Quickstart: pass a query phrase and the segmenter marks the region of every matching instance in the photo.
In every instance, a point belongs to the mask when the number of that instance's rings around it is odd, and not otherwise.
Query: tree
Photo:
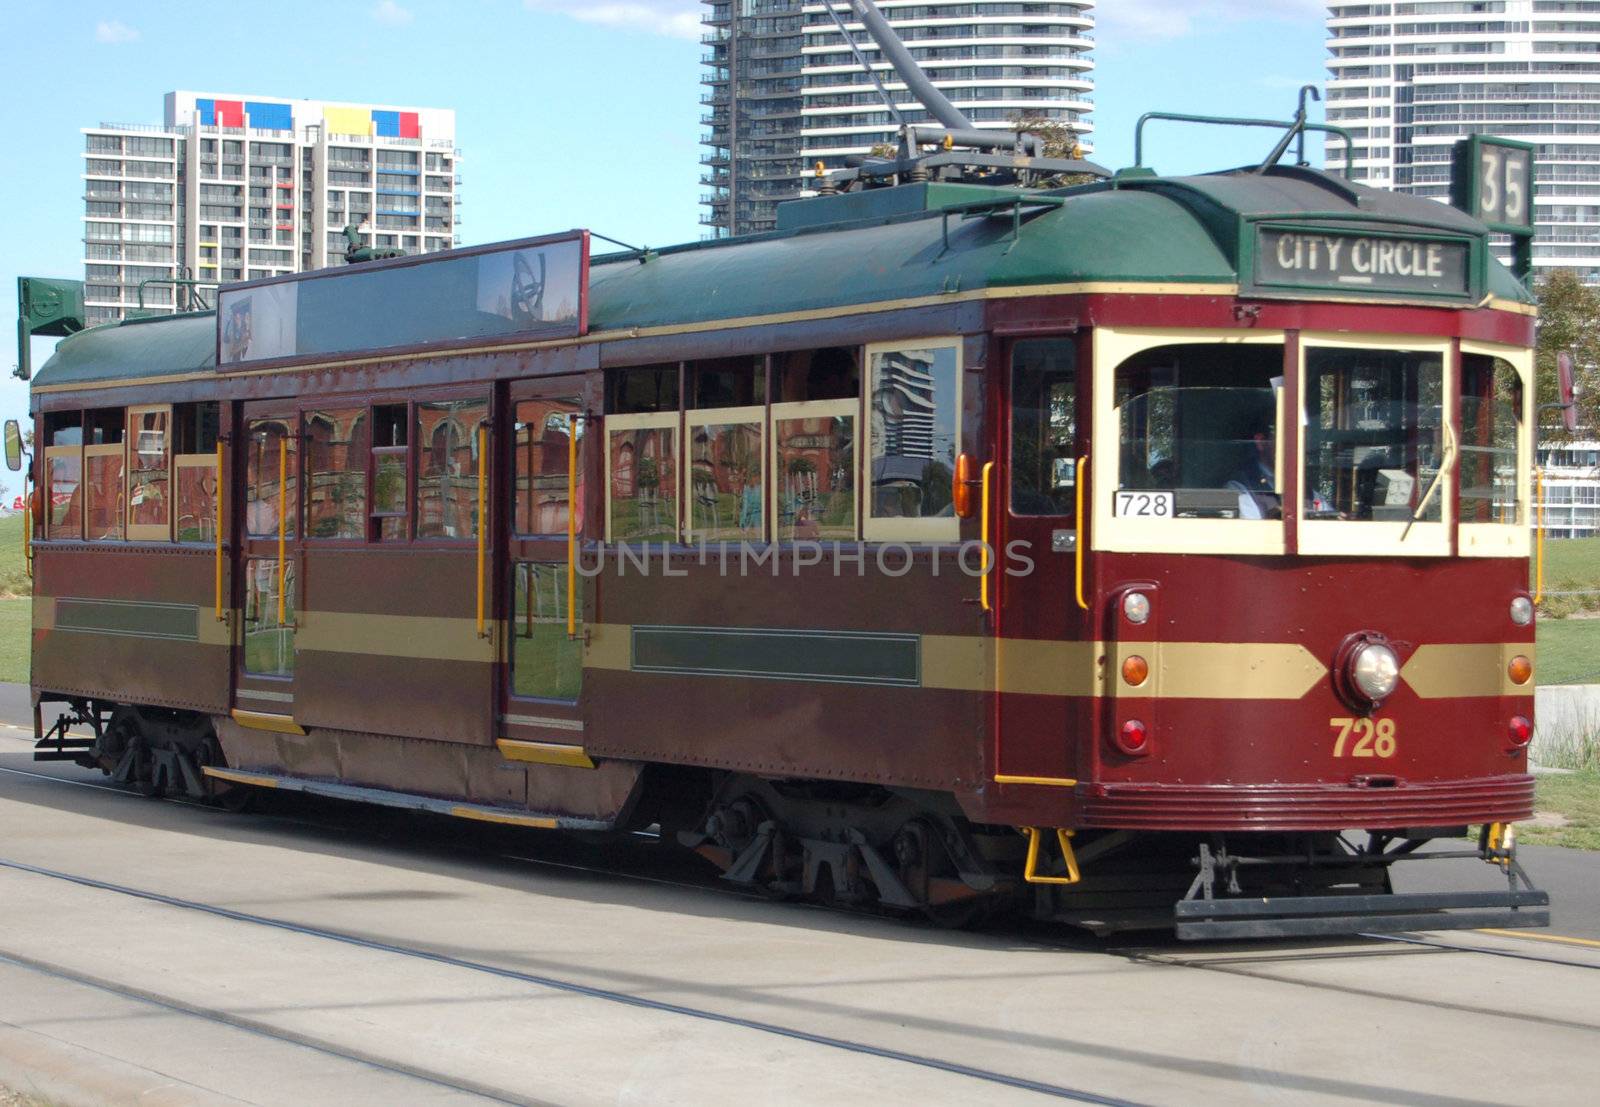
[[[1600,289],[1585,285],[1573,269],[1556,269],[1549,272],[1535,290],[1539,304],[1536,371],[1536,402],[1541,406],[1560,402],[1556,357],[1565,350],[1572,353],[1577,384],[1580,433],[1594,434],[1600,426]],[[1554,411],[1540,415],[1541,436],[1557,442],[1569,437],[1560,419]]]

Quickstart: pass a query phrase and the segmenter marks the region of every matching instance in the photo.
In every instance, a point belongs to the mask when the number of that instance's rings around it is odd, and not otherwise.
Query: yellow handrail
[[[569,641],[576,638],[576,569],[575,565],[576,547],[577,444],[576,440],[578,419],[582,417],[575,413],[568,413],[569,452],[568,456],[567,537],[567,633]]]
[[[1046,876],[1039,873],[1038,865],[1043,828],[1031,827],[1021,827],[1028,840],[1024,874],[1025,883],[1038,884],[1067,885],[1079,882],[1081,876],[1071,841],[1075,831],[1064,828],[1057,828],[1056,832],[1066,869],[1066,876]]]
[[[1075,590],[1076,601],[1081,610],[1087,611],[1091,608],[1084,596],[1084,483],[1083,476],[1087,461],[1087,456],[1081,456],[1077,459],[1075,473],[1075,509],[1076,513],[1074,550],[1075,554]]]
[[[980,597],[982,610],[991,611],[989,578],[990,574],[990,548],[987,544],[990,530],[991,492],[991,476],[995,463],[991,461],[984,464],[981,471],[981,488],[980,539],[982,545],[982,572],[980,576]]]
[[[223,604],[223,560],[222,499],[223,446],[220,436],[216,446],[216,472],[214,478],[214,517],[213,522],[215,538],[215,589],[214,604],[216,621],[224,621]]]
[[[486,637],[485,626],[485,600],[486,502],[487,472],[485,462],[487,443],[487,428],[481,424],[478,428],[476,551],[476,621],[478,638]]]
[[[287,625],[285,584],[286,579],[287,467],[287,451],[288,439],[286,434],[280,438],[279,477],[278,577],[277,599],[278,613],[277,627],[282,628]]]
[[[1535,586],[1533,600],[1535,605],[1542,602],[1544,591],[1544,559],[1545,515],[1542,488],[1543,472],[1541,467],[1535,467],[1534,472],[1535,520]]]

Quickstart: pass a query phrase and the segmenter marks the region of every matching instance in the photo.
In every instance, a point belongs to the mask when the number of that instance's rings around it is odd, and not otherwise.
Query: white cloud
[[[1147,38],[1174,38],[1190,33],[1196,26],[1245,20],[1280,20],[1315,19],[1319,27],[1326,16],[1326,3],[1322,0],[1252,0],[1246,5],[1234,0],[1114,0],[1094,9],[1098,28],[1117,34],[1127,43],[1139,36]]]
[[[95,33],[95,38],[97,42],[105,44],[118,44],[138,41],[141,36],[139,31],[117,20],[102,21],[97,22]]]
[[[559,13],[581,21],[681,39],[698,40],[703,30],[701,22],[703,6],[693,0],[582,0],[524,0],[524,6],[529,10]]]
[[[371,16],[378,23],[390,26],[404,26],[410,24],[414,18],[413,13],[399,4],[394,0],[381,0],[371,9]]]

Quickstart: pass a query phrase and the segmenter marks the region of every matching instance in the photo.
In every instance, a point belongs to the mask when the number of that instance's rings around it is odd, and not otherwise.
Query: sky
[[[660,245],[700,238],[701,3],[691,0],[282,0],[270,6],[175,0],[30,4],[0,2],[0,133],[30,142],[27,163],[0,175],[0,324],[8,352],[0,361],[0,419],[25,416],[27,387],[13,378],[17,275],[83,278],[82,127],[108,123],[159,123],[164,93],[176,89],[451,108],[457,113],[463,246],[582,227],[637,245]],[[1300,85],[1324,80],[1324,4],[1315,0],[1102,0],[1096,11],[1095,161],[1114,169],[1132,163],[1134,122],[1145,111],[1290,117]],[[1257,161],[1271,148],[1274,133],[1156,123],[1146,128],[1146,160],[1163,173],[1200,172]],[[42,365],[55,340],[34,342],[34,365]]]

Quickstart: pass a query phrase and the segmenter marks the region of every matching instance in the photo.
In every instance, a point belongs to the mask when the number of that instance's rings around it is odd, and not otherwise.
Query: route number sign
[[[1514,234],[1531,234],[1534,229],[1533,195],[1534,147],[1530,144],[1478,135],[1458,143],[1455,153],[1454,204],[1496,231]]]

